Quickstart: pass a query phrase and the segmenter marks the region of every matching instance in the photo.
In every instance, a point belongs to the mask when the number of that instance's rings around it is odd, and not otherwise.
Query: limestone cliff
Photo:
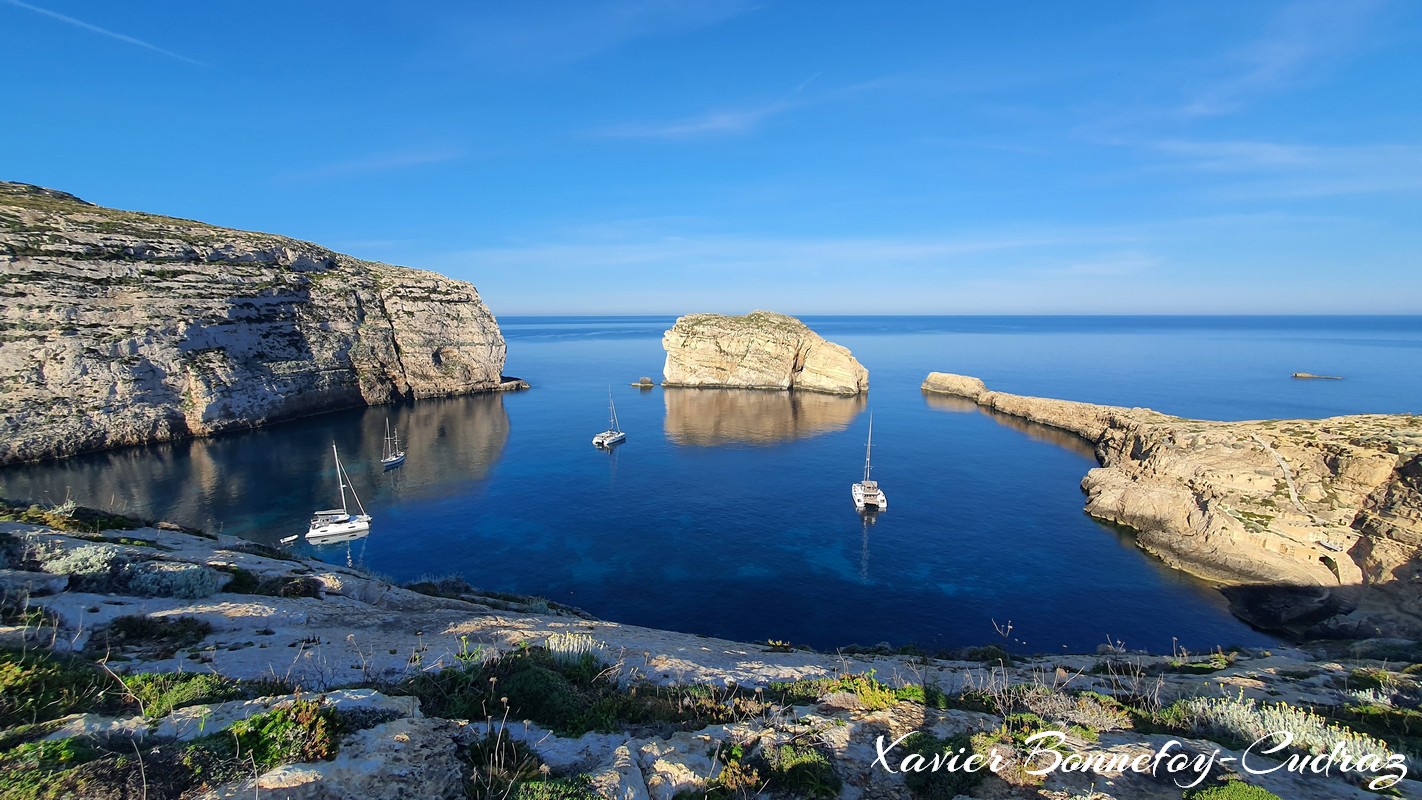
[[[1138,544],[1172,565],[1223,583],[1309,588],[1282,602],[1276,591],[1264,606],[1246,590],[1227,591],[1247,620],[1263,626],[1311,633],[1418,633],[1422,625],[1422,418],[1414,415],[1359,415],[1325,419],[1221,422],[1184,419],[1150,411],[990,392],[978,378],[932,372],[922,386],[925,391],[967,398],[982,408],[1071,432],[1093,444],[1100,466],[1085,476],[1086,509],[1092,516],[1136,529]]]
[[[680,317],[662,339],[667,354],[663,385],[672,386],[802,390],[854,396],[868,390],[868,372],[844,347],[825,340],[794,317],[763,311],[756,311],[744,316],[694,314]]]
[[[0,181],[0,422],[0,464],[57,457],[84,451],[214,433],[342,407],[499,389],[506,347],[495,320],[472,285],[419,270],[363,261],[286,237],[226,229],[192,221],[97,207],[65,193]]]

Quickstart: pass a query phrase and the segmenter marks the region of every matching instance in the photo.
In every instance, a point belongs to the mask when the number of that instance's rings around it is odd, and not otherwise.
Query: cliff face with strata
[[[1139,544],[1171,565],[1217,581],[1245,586],[1225,593],[1246,606],[1241,616],[1262,626],[1311,633],[1416,633],[1422,630],[1422,417],[1411,415],[1359,415],[1316,420],[1217,422],[1177,418],[1144,409],[1096,405],[991,392],[977,378],[933,372],[922,386],[925,391],[967,398],[986,410],[1072,432],[1093,444],[1100,465],[1083,479],[1088,514],[1136,529]],[[1266,597],[1250,595],[1249,586],[1300,588],[1287,597],[1276,591]]]
[[[97,449],[215,433],[342,407],[499,389],[506,347],[495,320],[472,285],[419,270],[363,261],[285,237],[220,228],[192,221],[98,207],[61,192],[0,182],[0,464],[57,457]]]
[[[842,346],[828,342],[795,318],[766,311],[756,311],[744,316],[694,314],[680,317],[662,339],[667,354],[663,384],[669,386],[801,390],[854,396],[868,390],[868,371]]]

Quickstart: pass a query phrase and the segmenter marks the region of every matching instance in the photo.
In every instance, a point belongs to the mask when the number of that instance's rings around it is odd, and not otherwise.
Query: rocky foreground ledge
[[[1175,567],[1230,586],[1225,591],[1237,613],[1252,624],[1302,637],[1403,635],[1415,638],[1422,628],[1422,417],[1411,415],[1362,415],[1313,420],[1218,422],[1173,417],[1154,411],[990,392],[978,378],[934,372],[923,382],[923,391],[965,398],[986,410],[1073,433],[1094,446],[1100,467],[1089,472],[1082,483],[1089,515],[1135,529],[1139,545]]]
[[[1311,654],[1296,650],[1146,656],[1109,645],[1096,654],[1017,659],[990,645],[938,658],[896,653],[820,654],[779,642],[739,643],[595,620],[540,600],[480,592],[453,578],[398,587],[365,573],[243,543],[160,526],[90,533],[74,529],[122,526],[124,521],[32,508],[0,526],[0,610],[0,797],[169,798],[672,798],[770,796],[826,798],[1048,798],[1052,800],[1363,798],[1370,780],[1408,797],[1422,797],[1412,762],[1395,752],[1418,750],[1422,695],[1416,676],[1422,652],[1415,643],[1375,642]],[[923,759],[971,753],[996,761],[995,771],[911,771]],[[1295,742],[1270,758],[1248,744],[1282,727],[1296,732]],[[1372,768],[1359,773],[1316,760],[1334,751],[1356,759],[1372,753]],[[1064,754],[1101,764],[1099,770],[1042,769]],[[1313,759],[1314,769],[1285,768],[1287,757]],[[1056,757],[1038,745],[1061,738]]]
[[[85,451],[211,434],[336,409],[397,400],[526,387],[521,381],[504,379],[505,343],[495,319],[472,285],[429,272],[365,261],[282,236],[223,228],[187,220],[99,207],[57,190],[0,181],[0,430],[0,464],[59,457]]]
[[[678,318],[672,328],[663,335],[663,346],[667,354],[664,370],[664,385],[678,387],[796,390],[855,396],[868,390],[868,371],[842,346],[825,340],[796,318],[767,311],[755,311],[746,315],[691,314]]]

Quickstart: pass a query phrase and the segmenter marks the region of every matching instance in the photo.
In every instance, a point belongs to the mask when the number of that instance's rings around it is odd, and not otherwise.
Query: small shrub
[[[192,599],[207,597],[217,592],[218,584],[216,572],[200,565],[180,562],[147,562],[141,565],[130,565],[126,570],[125,582],[130,593],[146,596]]]
[[[78,711],[92,710],[103,702],[113,686],[112,680],[93,665],[74,658],[54,655],[43,651],[0,648],[0,727],[47,721]]]
[[[1391,673],[1384,669],[1376,668],[1357,668],[1350,672],[1347,679],[1347,684],[1350,689],[1373,690],[1379,690],[1391,688],[1397,683],[1397,678]]]
[[[79,738],[68,738],[54,741],[40,741],[22,744],[0,755],[0,797],[17,800],[50,797],[49,785],[56,776],[79,765],[99,758],[103,753]]]
[[[812,798],[838,798],[842,785],[842,779],[836,774],[826,755],[816,748],[794,744],[785,744],[767,749],[762,755],[766,768],[767,780],[772,789],[785,792],[795,797]]]
[[[1237,780],[1228,780],[1219,784],[1194,788],[1186,791],[1182,796],[1182,800],[1282,800],[1279,796],[1262,788]]]
[[[123,585],[122,575],[129,562],[121,556],[117,547],[109,545],[83,545],[64,552],[53,552],[43,553],[39,556],[41,569],[54,574],[67,574],[71,576],[71,587],[77,591],[100,592],[115,591]]]
[[[983,771],[976,771],[939,769],[941,770],[907,771],[903,773],[904,782],[914,797],[924,800],[951,800],[961,794],[967,794],[980,783],[983,777]],[[945,740],[923,732],[915,732],[902,743],[902,757],[896,753],[896,758],[906,757],[910,753],[916,754],[931,762],[934,756],[944,752],[949,755],[973,752],[973,743],[971,738],[965,735],[958,735]]]
[[[590,779],[586,774],[565,778],[552,778],[523,782],[516,785],[509,797],[513,800],[602,800],[601,796],[594,789]]]
[[[208,745],[215,753],[239,757],[263,770],[290,763],[326,760],[335,756],[337,749],[337,738],[343,730],[337,713],[317,700],[298,700],[233,724],[225,731],[208,738]]]
[[[1011,657],[1003,648],[996,645],[989,645],[980,647],[969,648],[963,652],[962,660],[981,662],[988,664],[996,664],[1004,666],[1011,666],[1012,662]]]
[[[114,619],[105,631],[109,646],[157,647],[175,650],[199,643],[214,631],[211,624],[198,618],[186,616],[170,617],[124,616]]]
[[[237,681],[212,673],[145,673],[122,677],[124,686],[146,716],[156,719],[165,716],[175,709],[197,704],[219,702],[237,699],[243,695],[242,688]]]

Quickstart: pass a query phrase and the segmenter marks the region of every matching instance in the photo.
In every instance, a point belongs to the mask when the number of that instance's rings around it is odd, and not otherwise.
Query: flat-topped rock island
[[[767,311],[757,311],[741,316],[697,314],[681,316],[662,338],[667,355],[664,371],[664,385],[678,387],[795,390],[854,396],[868,391],[868,372],[846,348],[822,338],[796,318]]]

